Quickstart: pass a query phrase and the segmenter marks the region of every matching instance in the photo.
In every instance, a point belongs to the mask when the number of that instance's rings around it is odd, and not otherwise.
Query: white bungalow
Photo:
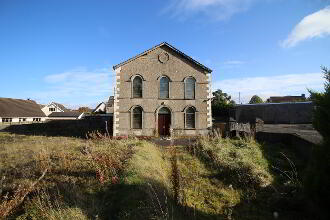
[[[46,120],[46,116],[39,106],[35,101],[31,100],[14,99],[10,98],[0,98],[0,124],[24,123],[42,122]]]

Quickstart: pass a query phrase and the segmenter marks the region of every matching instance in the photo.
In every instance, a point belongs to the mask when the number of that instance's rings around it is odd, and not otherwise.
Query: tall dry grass
[[[2,178],[0,196],[0,216],[15,216],[18,211],[23,209],[24,217],[29,218],[32,216],[42,216],[45,214],[44,209],[48,210],[52,209],[47,202],[48,197],[43,194],[44,199],[38,199],[39,203],[33,202],[35,197],[37,198],[41,196],[38,192],[51,192],[56,189],[60,192],[60,196],[51,195],[53,199],[60,201],[59,204],[64,204],[63,207],[57,207],[54,215],[57,219],[61,213],[76,212],[83,213],[86,217],[91,216],[96,216],[101,211],[99,207],[102,202],[97,193],[102,191],[106,186],[120,183],[120,174],[126,162],[133,154],[136,140],[132,139],[128,140],[118,141],[103,137],[93,138],[93,137],[86,140],[75,138],[32,136],[13,135],[6,133],[0,133],[0,148],[4,149],[0,153],[0,175]],[[94,202],[95,207],[91,207],[90,199]],[[70,206],[76,206],[75,212]],[[31,208],[34,205],[39,208]],[[46,219],[52,219],[49,215]],[[24,204],[31,204],[28,206],[24,206]],[[63,218],[68,214],[63,214]]]
[[[216,135],[212,138],[201,138],[196,141],[190,140],[188,146],[175,146],[163,147],[157,146],[149,141],[141,140],[132,137],[121,140],[112,140],[96,132],[87,134],[87,139],[57,137],[23,136],[4,133],[0,133],[0,190],[0,206],[3,214],[11,218],[26,219],[236,219],[265,219],[273,215],[266,202],[274,195],[274,190],[268,190],[273,184],[274,178],[278,179],[282,172],[274,173],[272,169],[273,162],[279,159],[273,155],[266,152],[265,146],[261,145],[250,139],[223,139],[220,135]],[[297,176],[296,172],[286,172],[281,163],[275,166],[287,174],[293,182]],[[275,159],[272,162],[268,156]],[[23,188],[19,194],[15,193]]]

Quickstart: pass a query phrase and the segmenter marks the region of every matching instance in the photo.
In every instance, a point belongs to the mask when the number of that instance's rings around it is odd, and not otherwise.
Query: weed
[[[47,169],[45,169],[39,179],[27,186],[19,186],[19,187],[15,192],[11,199],[8,197],[8,193],[4,196],[4,200],[0,205],[0,216],[5,217],[9,215],[15,208],[20,205],[28,194],[32,191],[33,191],[36,185],[45,175],[47,171]]]

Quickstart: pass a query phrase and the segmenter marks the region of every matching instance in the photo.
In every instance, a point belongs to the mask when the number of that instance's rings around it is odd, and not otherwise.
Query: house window
[[[26,118],[19,118],[19,122],[25,122],[26,120]]]
[[[54,112],[55,110],[55,108],[49,108],[50,113],[51,112]]]
[[[161,78],[160,81],[160,86],[159,97],[162,98],[169,98],[169,78],[165,76]]]
[[[193,77],[189,77],[187,78],[186,78],[184,82],[185,94],[185,99],[195,99],[195,85],[196,81]]]
[[[2,122],[12,122],[12,118],[2,118]]]
[[[192,107],[190,107],[186,109],[185,116],[185,121],[186,119],[185,124],[186,126],[185,127],[189,129],[194,129],[195,127],[195,109]]]
[[[132,128],[135,129],[142,129],[142,121],[143,115],[142,117],[143,111],[142,107],[138,106],[133,109],[132,118]]]
[[[142,78],[139,76],[135,76],[133,80],[133,87],[132,91],[133,95],[133,98],[142,98]]]
[[[37,122],[41,121],[41,118],[33,118],[34,123],[35,122]]]

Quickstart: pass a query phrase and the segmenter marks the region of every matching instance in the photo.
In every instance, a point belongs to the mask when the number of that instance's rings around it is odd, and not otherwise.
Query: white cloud
[[[107,100],[109,96],[113,94],[114,80],[115,78],[113,73],[110,68],[105,68],[93,70],[89,70],[84,67],[79,67],[62,73],[56,74],[48,75],[44,77],[44,87],[46,88],[32,95],[40,102],[43,103],[47,103],[53,101],[60,102],[70,107],[76,107],[84,105],[84,106],[95,107],[96,104],[102,101]]]
[[[233,14],[247,10],[253,2],[258,0],[173,0],[170,4],[165,10],[166,12],[170,11],[173,12],[173,16],[176,17],[184,18],[191,15],[191,14],[200,13],[211,16],[217,19],[222,20],[230,18]]]
[[[241,102],[247,103],[253,95],[257,94],[258,95],[265,100],[271,96],[275,96],[292,95],[308,94],[307,89],[322,90],[324,81],[322,73],[308,73],[304,74],[297,74],[281,75],[261,77],[253,77],[237,78],[215,81],[212,84],[212,89],[215,90],[220,89],[227,93],[229,93],[236,102],[238,102],[239,91],[241,94]]]
[[[320,37],[324,37],[330,35],[330,6],[328,6],[323,9],[309,15],[303,18],[294,28],[291,32],[287,39],[282,42],[281,41],[281,46],[284,47],[293,47],[295,46],[302,41],[309,39]]]

